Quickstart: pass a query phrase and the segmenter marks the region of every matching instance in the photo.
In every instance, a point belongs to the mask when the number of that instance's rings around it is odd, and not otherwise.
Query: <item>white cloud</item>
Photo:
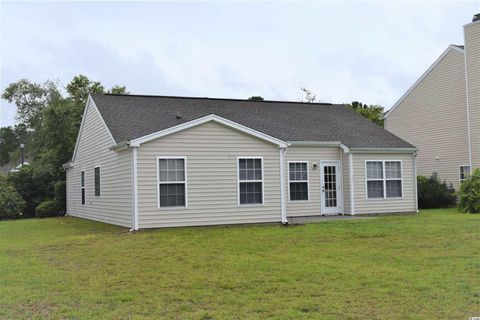
[[[476,1],[448,3],[387,3],[375,2],[237,3],[158,3],[154,2],[130,3],[66,3],[1,3],[1,90],[17,79],[25,77],[35,81],[57,79],[66,84],[75,74],[82,73],[109,86],[116,84],[126,85],[132,93],[208,96],[246,98],[252,95],[261,95],[267,98],[299,100],[298,88],[301,83],[316,93],[321,100],[341,103],[356,100],[390,107],[450,43],[463,43],[462,27],[478,9]],[[13,122],[14,108],[1,101],[0,125],[7,125]]]

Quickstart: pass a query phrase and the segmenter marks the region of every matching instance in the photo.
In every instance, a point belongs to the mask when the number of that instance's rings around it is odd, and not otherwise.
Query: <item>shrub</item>
[[[472,175],[462,182],[459,195],[459,204],[458,206],[461,211],[469,213],[480,213],[480,169],[476,169]]]
[[[35,208],[45,199],[53,198],[53,184],[50,180],[50,176],[41,172],[39,174],[35,169],[33,164],[22,168],[17,172],[13,173],[8,176],[8,181],[14,186],[16,190],[22,197],[26,204],[24,211],[23,217],[35,217]]]
[[[452,190],[448,188],[445,182],[441,182],[436,175],[433,175],[429,178],[422,176],[417,176],[417,186],[418,202],[419,208],[425,209],[428,208],[442,208],[451,207],[455,206],[456,200],[455,194]]]
[[[17,218],[22,216],[25,206],[25,202],[20,195],[15,189],[14,186],[7,182],[6,178],[0,176],[0,219],[13,218]]]
[[[62,180],[60,180],[56,182],[54,186],[55,200],[57,203],[58,210],[61,212],[65,212],[66,206],[66,182]]]
[[[39,218],[59,216],[59,211],[58,206],[56,201],[52,200],[48,200],[41,202],[35,209],[35,216]]]

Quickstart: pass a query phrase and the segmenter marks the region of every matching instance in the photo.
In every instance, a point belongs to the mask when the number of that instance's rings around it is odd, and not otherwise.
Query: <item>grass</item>
[[[299,319],[463,319],[480,314],[480,215],[462,215],[453,209],[424,211],[416,216],[393,216],[364,220],[338,221],[289,227],[277,225],[191,228],[148,230],[132,234],[123,228],[68,217],[0,222],[0,319],[17,319],[256,319],[260,318]]]

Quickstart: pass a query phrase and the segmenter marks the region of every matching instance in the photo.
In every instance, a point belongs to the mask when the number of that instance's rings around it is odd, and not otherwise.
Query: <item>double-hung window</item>
[[[467,179],[470,174],[470,166],[460,166],[460,183],[461,183],[466,179]]]
[[[263,204],[263,163],[262,158],[251,157],[253,158],[238,158],[238,179],[239,201],[239,205],[250,204]]]
[[[309,199],[308,190],[308,162],[289,162],[289,197],[290,201],[300,201]]]
[[[85,205],[85,172],[83,169],[81,172],[80,183],[81,181],[81,204],[84,205]]]
[[[95,196],[100,196],[101,194],[100,192],[101,188],[101,184],[100,180],[101,178],[101,174],[100,167],[98,166],[94,168],[94,180]]]
[[[186,159],[183,157],[158,157],[158,175],[159,205],[160,208],[165,207],[186,207]]]
[[[393,161],[388,160],[384,161],[366,161],[366,173],[367,195],[368,200],[369,199],[398,198],[402,197],[402,166],[401,161]]]

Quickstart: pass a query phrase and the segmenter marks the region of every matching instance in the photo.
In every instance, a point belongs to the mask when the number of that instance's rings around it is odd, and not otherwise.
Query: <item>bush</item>
[[[441,182],[435,174],[429,178],[422,176],[417,176],[417,184],[418,204],[419,208],[425,209],[428,208],[444,208],[451,207],[455,206],[456,200],[455,194],[452,190],[448,188],[445,182]]]
[[[66,182],[62,180],[56,182],[54,186],[55,200],[57,203],[58,210],[61,212],[65,212],[66,206]]]
[[[59,216],[59,211],[58,206],[56,201],[52,200],[48,200],[41,202],[35,209],[35,216],[39,218]]]
[[[0,176],[0,219],[13,218],[17,218],[22,216],[25,206],[25,202],[20,195],[15,189],[14,186],[7,182],[6,178]]]
[[[476,169],[472,175],[462,182],[459,195],[459,204],[458,206],[461,211],[469,213],[480,213],[480,169]]]
[[[22,167],[18,172],[13,173],[8,176],[8,180],[22,197],[26,204],[24,211],[23,217],[35,217],[35,209],[43,200],[53,198],[54,195],[53,190],[53,184],[50,176],[41,172],[40,173],[36,171],[33,165]]]

